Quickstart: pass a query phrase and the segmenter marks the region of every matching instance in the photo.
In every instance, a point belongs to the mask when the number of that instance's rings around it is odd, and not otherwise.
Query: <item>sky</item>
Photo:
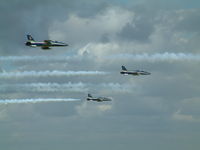
[[[119,150],[124,149],[147,150],[164,149],[178,150],[199,149],[200,125],[200,82],[199,75],[200,55],[199,51],[200,47],[200,2],[196,0],[131,0],[42,0],[1,0],[0,7],[0,89],[0,143],[1,149],[12,150],[33,150],[37,149],[44,150],[67,150],[65,149],[82,150],[94,149],[99,150]],[[26,34],[31,34],[35,40],[40,41],[49,39],[69,43],[68,47],[55,47],[48,51],[37,48],[25,47]],[[130,70],[144,70],[150,72],[150,76],[124,76],[120,74],[122,64]],[[103,96],[112,98],[112,102],[88,102],[86,99],[89,92],[96,97]]]

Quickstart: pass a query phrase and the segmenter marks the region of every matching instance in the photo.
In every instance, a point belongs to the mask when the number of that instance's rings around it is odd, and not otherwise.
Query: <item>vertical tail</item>
[[[88,94],[88,97],[92,98],[92,95],[90,94]]]
[[[34,41],[33,37],[31,35],[27,35],[27,39],[30,41]]]
[[[127,71],[126,67],[124,66],[122,66],[122,70]]]

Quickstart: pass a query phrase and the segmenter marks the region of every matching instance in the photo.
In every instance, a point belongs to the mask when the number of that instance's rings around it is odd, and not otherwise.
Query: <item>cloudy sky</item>
[[[196,0],[112,0],[20,0],[1,0],[0,7],[0,117],[0,148],[8,150],[36,150],[64,150],[68,149],[79,150],[97,149],[95,150],[113,150],[131,149],[144,150],[148,149],[177,150],[199,149],[200,130],[199,126],[200,122],[200,73],[199,69],[200,61],[200,2]],[[24,45],[26,41],[26,34],[31,34],[35,40],[41,41],[47,39],[62,41],[68,43],[70,47],[54,48],[50,51],[44,51],[39,48],[31,48]],[[151,76],[120,76],[121,65],[125,65],[130,70],[140,69],[151,72]],[[111,97],[113,102],[86,102],[87,93],[97,96]],[[58,100],[61,102],[42,102],[40,101]]]

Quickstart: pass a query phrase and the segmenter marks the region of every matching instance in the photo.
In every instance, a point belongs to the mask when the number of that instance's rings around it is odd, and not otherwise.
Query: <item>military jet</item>
[[[151,73],[145,71],[137,70],[132,71],[128,71],[125,66],[122,66],[122,71],[120,73],[124,75],[132,75],[136,76],[143,75],[150,75]]]
[[[48,50],[52,48],[49,47],[59,47],[68,46],[68,44],[61,42],[49,40],[45,40],[42,42],[36,42],[31,35],[27,35],[27,39],[29,40],[25,43],[26,46],[35,47],[40,47],[44,50]]]
[[[112,99],[111,98],[101,97],[95,98],[91,96],[93,95],[89,94],[88,93],[87,101],[95,101],[100,102],[107,101],[111,101]]]

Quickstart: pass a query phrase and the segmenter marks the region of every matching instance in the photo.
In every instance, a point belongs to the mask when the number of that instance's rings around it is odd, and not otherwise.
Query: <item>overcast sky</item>
[[[161,149],[166,150],[198,150],[200,146],[199,142],[200,134],[200,85],[200,66],[200,2],[196,0],[112,0],[21,0],[1,0],[0,7],[0,103],[0,148],[7,150],[37,150],[64,150],[68,149],[77,150],[120,150],[124,149],[149,150]],[[53,48],[49,51],[44,51],[39,48],[32,48],[24,46],[27,34],[31,34],[35,40],[40,41],[48,39],[62,41],[69,44],[67,48]],[[123,64],[130,70],[140,69],[151,72],[151,76],[124,76],[119,73]],[[114,101],[101,103],[93,102],[86,102],[87,93],[97,96],[111,97]],[[30,101],[42,100],[65,99],[65,102],[54,102],[34,103]],[[7,99],[19,102],[26,99],[30,102],[24,103],[3,104]]]

